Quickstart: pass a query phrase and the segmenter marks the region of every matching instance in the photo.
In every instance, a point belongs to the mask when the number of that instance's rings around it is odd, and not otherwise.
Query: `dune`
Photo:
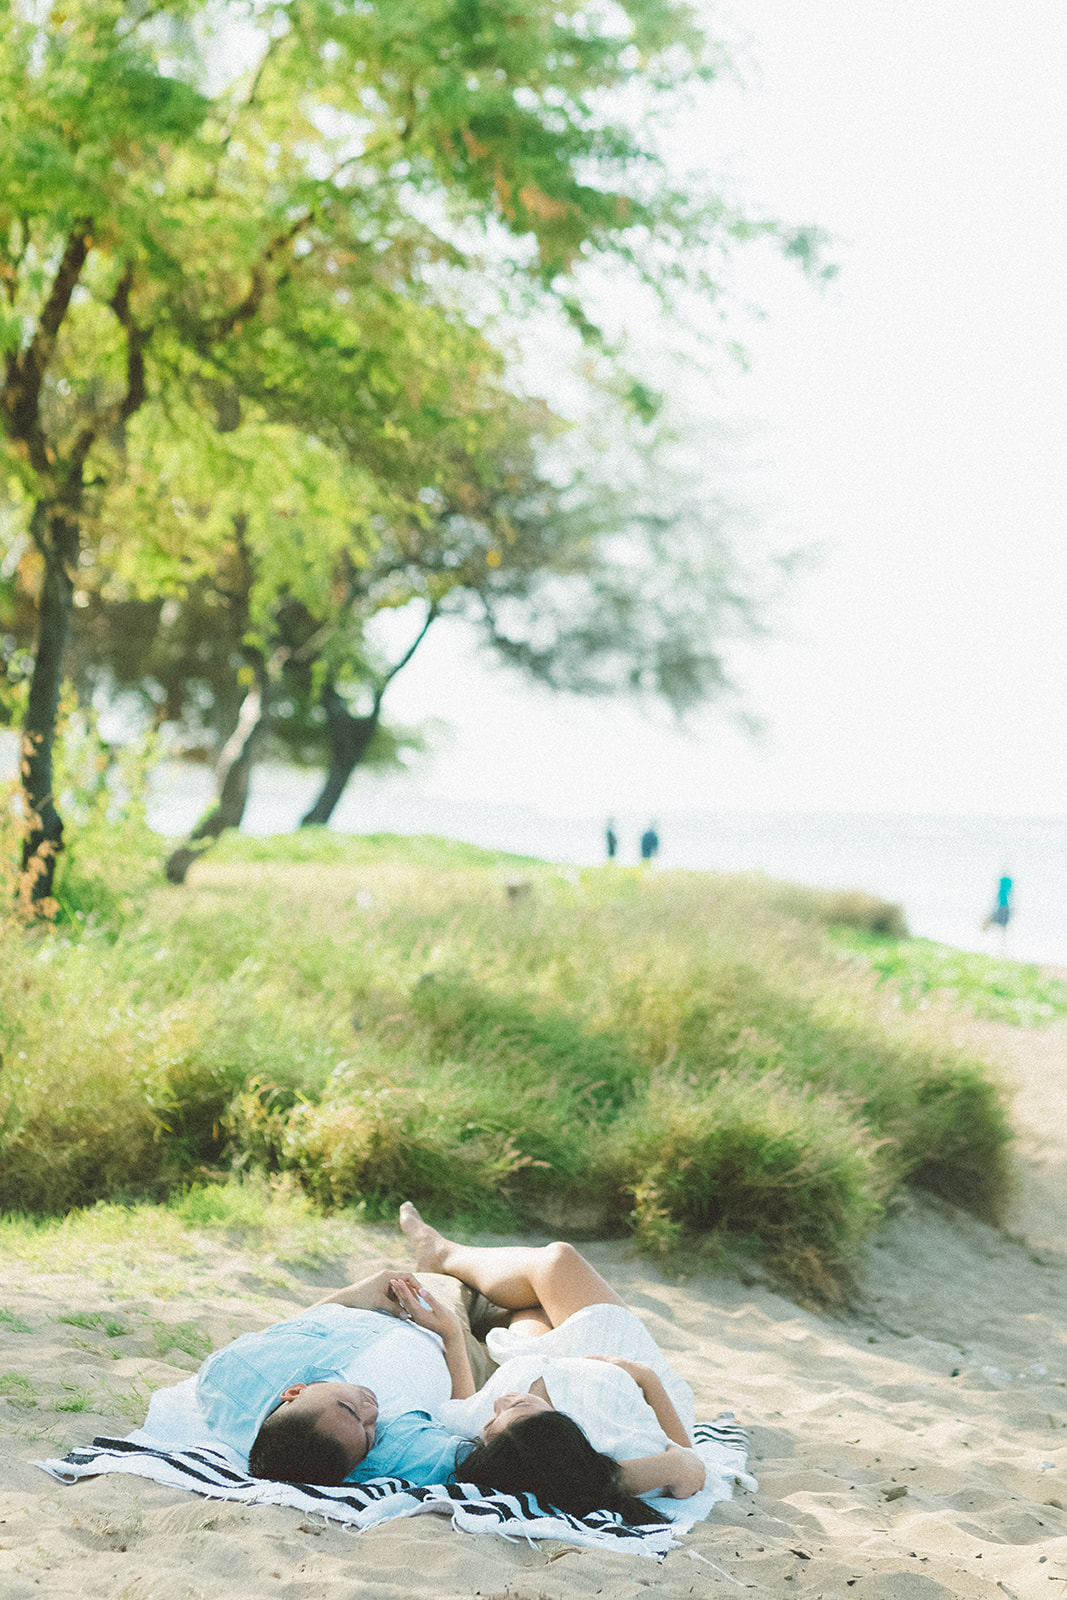
[[[424,1517],[353,1534],[286,1510],[212,1502],[133,1478],[104,1477],[62,1489],[30,1463],[102,1434],[124,1434],[141,1421],[148,1392],[194,1371],[203,1348],[290,1313],[343,1271],[356,1275],[403,1255],[399,1237],[386,1227],[350,1228],[344,1260],[308,1264],[190,1232],[180,1246],[139,1259],[102,1258],[43,1273],[22,1259],[0,1261],[0,1592],[9,1600],[40,1596],[148,1600],[343,1597],[511,1600],[733,1594],[837,1600],[932,1600],[939,1596],[1056,1600],[1067,1582],[1067,1028],[1032,1031],[972,1025],[1017,1092],[1019,1187],[1008,1228],[996,1230],[935,1201],[911,1198],[889,1218],[869,1248],[860,1299],[834,1315],[798,1306],[753,1272],[740,1279],[700,1269],[678,1282],[615,1241],[588,1247],[696,1390],[699,1416],[732,1407],[749,1429],[758,1493],[738,1492],[659,1563],[633,1556],[455,1533],[443,1519]]]

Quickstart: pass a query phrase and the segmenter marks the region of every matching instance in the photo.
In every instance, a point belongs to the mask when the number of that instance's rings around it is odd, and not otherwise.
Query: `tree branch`
[[[90,219],[79,219],[71,230],[48,297],[43,306],[34,335],[22,352],[8,357],[6,380],[0,393],[0,408],[7,417],[12,436],[28,445],[31,463],[38,472],[47,472],[51,467],[40,422],[40,396],[44,375],[53,352],[57,335],[68,310],[90,247]]]
[[[381,701],[390,682],[411,660],[439,613],[439,603],[435,600],[430,602],[425,620],[413,642],[398,662],[393,665],[385,675],[375,693],[375,702],[376,710],[380,705]]]
[[[265,70],[273,54],[285,36],[279,35],[269,40],[255,73],[248,93],[243,101],[236,106],[230,124],[219,146],[220,156],[224,156],[228,152],[229,146],[237,129],[241,115],[255,105]]]
[[[14,306],[17,301],[19,283],[18,274],[29,246],[30,227],[28,218],[20,214],[18,220],[21,230],[21,245],[16,253],[5,252],[0,259],[0,278],[3,282],[8,305]]]
[[[268,288],[267,269],[278,252],[294,239],[315,213],[308,213],[297,220],[266,247],[259,261],[251,268],[249,289],[244,298],[228,312],[199,324],[196,333],[202,349],[225,338],[242,323],[258,313]]]
[[[127,382],[126,393],[117,409],[116,422],[124,423],[143,405],[146,398],[144,350],[151,332],[139,326],[133,316],[130,305],[130,294],[134,279],[133,263],[129,261],[109,304],[127,335]]]
[[[144,403],[147,395],[144,355],[144,349],[151,331],[138,325],[131,310],[130,295],[134,280],[134,264],[129,261],[108,304],[125,332],[127,342],[126,389],[121,399],[97,412],[93,421],[80,431],[69,454],[66,474],[68,484],[80,483],[81,475],[90,450],[98,438],[129,420]]]

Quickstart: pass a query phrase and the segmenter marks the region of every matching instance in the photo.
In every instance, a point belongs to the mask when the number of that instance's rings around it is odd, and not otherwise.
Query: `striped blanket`
[[[129,1439],[97,1437],[92,1444],[72,1450],[66,1457],[34,1462],[62,1484],[105,1473],[128,1473],[209,1497],[255,1504],[288,1505],[302,1512],[364,1529],[394,1517],[433,1513],[449,1516],[454,1527],[465,1532],[495,1532],[511,1538],[552,1538],[660,1559],[717,1501],[731,1496],[734,1482],[756,1488],[746,1472],[747,1437],[729,1412],[712,1422],[697,1424],[694,1442],[708,1469],[708,1488],[692,1502],[656,1501],[673,1518],[669,1524],[627,1525],[615,1514],[604,1510],[580,1518],[541,1505],[531,1496],[487,1492],[462,1483],[418,1488],[395,1477],[337,1487],[297,1486],[252,1478],[236,1466],[224,1450],[207,1447],[176,1449],[151,1444],[143,1434]]]

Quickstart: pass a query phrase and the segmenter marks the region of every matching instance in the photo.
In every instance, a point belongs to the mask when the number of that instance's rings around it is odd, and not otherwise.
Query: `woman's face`
[[[487,1442],[504,1431],[520,1418],[553,1409],[550,1402],[532,1393],[518,1393],[510,1392],[498,1396],[494,1404],[494,1414],[483,1427],[481,1437]]]

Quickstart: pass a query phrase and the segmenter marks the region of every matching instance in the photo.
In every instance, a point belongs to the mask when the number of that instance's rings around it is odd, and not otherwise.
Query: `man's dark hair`
[[[511,1494],[532,1493],[545,1507],[554,1506],[579,1517],[598,1510],[615,1511],[629,1524],[641,1525],[668,1521],[656,1509],[621,1488],[619,1463],[595,1450],[581,1427],[567,1414],[549,1411],[521,1417],[486,1442],[479,1442],[467,1456],[456,1463],[455,1481]]]
[[[319,1431],[317,1417],[293,1409],[289,1404],[281,1404],[266,1417],[253,1443],[249,1457],[249,1472],[253,1477],[288,1483],[337,1486],[343,1483],[349,1471],[349,1456],[340,1441],[328,1434]]]

